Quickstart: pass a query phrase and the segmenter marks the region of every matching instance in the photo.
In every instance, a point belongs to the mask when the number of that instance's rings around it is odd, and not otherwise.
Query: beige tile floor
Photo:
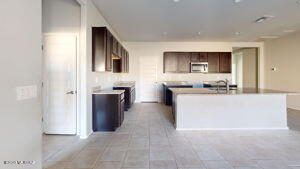
[[[115,133],[94,133],[87,139],[81,140],[74,136],[44,136],[43,143],[44,158],[43,169],[147,169],[300,169],[300,111],[289,110],[288,117],[289,126],[292,130],[286,131],[188,131],[176,131],[173,126],[171,120],[170,108],[161,104],[149,103],[142,104],[135,104],[131,110],[125,113],[125,117],[124,124]]]

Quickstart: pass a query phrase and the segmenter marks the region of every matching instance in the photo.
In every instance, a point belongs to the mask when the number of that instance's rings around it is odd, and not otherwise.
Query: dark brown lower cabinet
[[[134,104],[136,97],[136,95],[135,86],[130,86],[132,87],[113,87],[113,90],[125,90],[125,111],[129,110],[132,105]]]
[[[124,119],[124,106],[125,102],[124,97],[124,93],[120,94],[94,94],[92,95],[93,113],[93,130],[94,132],[101,131],[115,131],[117,128],[121,126]]]

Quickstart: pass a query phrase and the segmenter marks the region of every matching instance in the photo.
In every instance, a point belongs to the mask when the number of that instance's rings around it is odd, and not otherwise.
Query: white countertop
[[[222,90],[213,90],[206,88],[171,88],[169,89],[177,95],[180,94],[222,94],[229,95],[248,94],[283,94],[292,95],[296,95],[300,94],[300,93],[292,92],[281,91],[266,89],[245,88],[239,88],[236,90],[228,90],[230,91]]]
[[[135,82],[118,82],[114,84],[114,87],[131,87],[135,86]]]
[[[91,94],[99,94],[97,95],[102,94],[117,94],[117,95],[121,94],[125,92],[125,90],[101,90],[99,91],[95,91]]]
[[[167,86],[173,86],[188,85],[193,85],[188,83],[189,82],[183,81],[165,81],[161,83]]]

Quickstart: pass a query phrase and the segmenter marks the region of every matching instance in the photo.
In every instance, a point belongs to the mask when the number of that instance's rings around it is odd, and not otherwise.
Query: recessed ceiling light
[[[175,2],[179,2],[181,0],[172,0]]]
[[[271,18],[275,17],[271,15],[266,15],[264,16],[259,18],[254,21],[256,23],[261,23],[265,21],[270,18]]]
[[[235,35],[241,35],[241,32],[235,32]]]
[[[168,33],[167,32],[163,32],[163,35],[167,35]]]
[[[293,29],[289,30],[283,30],[284,33],[290,33],[295,32],[295,30],[291,30]]]
[[[201,35],[203,33],[200,31],[196,34]]]
[[[243,1],[244,0],[234,0],[234,3],[239,3]]]

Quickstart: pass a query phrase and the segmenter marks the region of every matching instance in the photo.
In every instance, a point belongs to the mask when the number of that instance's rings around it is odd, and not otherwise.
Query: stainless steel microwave
[[[207,73],[208,71],[208,62],[191,62],[191,72],[194,73]]]

